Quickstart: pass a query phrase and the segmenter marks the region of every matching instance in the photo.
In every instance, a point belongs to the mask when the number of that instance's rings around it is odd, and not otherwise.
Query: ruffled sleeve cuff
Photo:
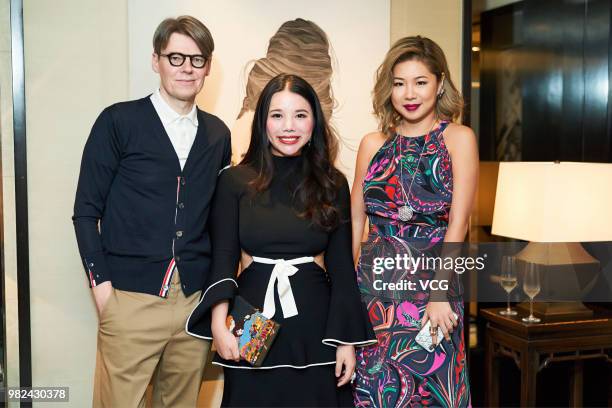
[[[360,298],[352,299],[347,299],[346,297],[332,296],[329,315],[324,339],[321,341],[326,345],[336,347],[340,345],[352,345],[356,347],[361,347],[376,344],[377,340],[369,319],[366,308]]]
[[[211,323],[211,308],[218,302],[231,299],[236,295],[238,286],[236,281],[231,278],[225,278],[212,283],[203,293],[198,303],[187,319],[185,329],[188,334],[203,339],[212,340]]]

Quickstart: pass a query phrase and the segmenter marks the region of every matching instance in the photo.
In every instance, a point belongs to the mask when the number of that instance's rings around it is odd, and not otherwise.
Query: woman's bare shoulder
[[[450,123],[444,131],[443,134],[445,144],[451,153],[458,150],[462,150],[466,148],[471,149],[477,145],[476,141],[476,137],[473,131],[470,127],[454,123]]]
[[[454,139],[458,139],[475,138],[475,134],[471,128],[467,126],[455,123],[449,123],[447,127],[443,133],[446,139],[453,141]]]
[[[366,134],[361,140],[359,148],[359,157],[371,158],[383,145],[387,140],[387,136],[383,133],[379,131]]]

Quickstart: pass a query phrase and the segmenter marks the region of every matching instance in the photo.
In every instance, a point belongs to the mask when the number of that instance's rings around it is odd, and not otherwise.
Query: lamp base
[[[593,316],[593,311],[587,307],[582,302],[574,301],[569,301],[567,302],[535,302],[533,305],[533,312],[535,316],[549,321],[570,319],[587,318]],[[517,305],[516,307],[524,313],[528,314],[530,309],[528,300]]]

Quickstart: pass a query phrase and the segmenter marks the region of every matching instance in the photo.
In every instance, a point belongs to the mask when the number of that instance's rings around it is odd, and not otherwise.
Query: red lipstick
[[[291,135],[293,136],[278,136],[277,139],[282,143],[287,145],[291,145],[295,144],[299,141],[300,137],[301,136],[295,136]]]
[[[405,109],[409,111],[413,111],[417,110],[420,106],[420,104],[405,104],[407,105],[403,105]]]

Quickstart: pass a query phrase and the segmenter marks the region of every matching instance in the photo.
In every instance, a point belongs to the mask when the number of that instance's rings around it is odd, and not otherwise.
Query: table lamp
[[[573,162],[500,162],[492,227],[492,234],[531,242],[515,256],[520,261],[537,264],[541,271],[541,285],[543,297],[549,299],[578,299],[593,286],[599,272],[599,261],[591,256],[579,242],[612,241],[612,214],[609,207],[612,202],[612,164]],[[579,301],[538,302],[533,310],[536,315],[550,319],[587,317],[593,313]]]

